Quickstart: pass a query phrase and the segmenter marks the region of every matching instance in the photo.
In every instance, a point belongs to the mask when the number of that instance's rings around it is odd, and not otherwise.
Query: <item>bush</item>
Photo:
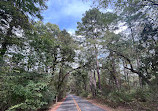
[[[51,76],[46,74],[27,73],[11,73],[13,74],[8,74],[5,76],[3,76],[2,80],[3,84],[1,84],[1,89],[0,96],[1,94],[0,101],[1,102],[0,109],[2,111],[6,110],[9,111],[31,111],[36,110],[41,108],[45,105],[47,104],[54,99],[56,90],[50,86]]]
[[[93,98],[93,97],[92,93],[89,93],[87,97],[88,98]]]
[[[111,93],[110,93],[108,97],[109,100],[117,104],[123,103],[132,102],[133,100],[132,95],[126,92],[123,92],[115,91]]]
[[[148,101],[150,97],[151,93],[150,94],[149,90],[145,89],[139,89],[135,90],[132,94],[132,95],[137,101],[144,102]]]
[[[137,89],[130,92],[131,93],[124,91],[114,91],[109,94],[107,98],[108,98],[109,101],[110,99],[110,103],[109,105],[113,107],[116,107],[122,104],[123,105],[137,104],[139,103],[140,105],[140,103],[144,104],[141,102],[146,102],[152,100],[151,97],[152,94],[149,89]]]
[[[84,97],[88,97],[88,92],[83,91],[80,95],[80,96]]]

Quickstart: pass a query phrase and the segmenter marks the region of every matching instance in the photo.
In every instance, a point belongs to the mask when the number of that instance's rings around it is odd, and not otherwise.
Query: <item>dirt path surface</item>
[[[107,111],[101,108],[96,105],[95,105],[84,99],[83,99],[80,97],[73,95],[68,95],[65,100],[66,101],[62,101],[64,102],[57,107],[59,108],[54,108],[57,110],[49,110],[52,111]]]

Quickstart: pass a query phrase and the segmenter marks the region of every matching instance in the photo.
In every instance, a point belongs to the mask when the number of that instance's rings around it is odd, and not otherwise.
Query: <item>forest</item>
[[[77,30],[72,36],[66,29],[61,30],[58,25],[49,22],[44,24],[41,12],[47,9],[47,0],[1,0],[0,3],[0,111],[46,111],[50,105],[62,100],[69,92],[85,98],[95,98],[101,100],[110,107],[116,108],[120,106],[127,107],[135,111],[158,111],[158,0],[92,0],[93,7],[84,13],[81,21],[77,23]],[[114,11],[106,11],[110,7]]]

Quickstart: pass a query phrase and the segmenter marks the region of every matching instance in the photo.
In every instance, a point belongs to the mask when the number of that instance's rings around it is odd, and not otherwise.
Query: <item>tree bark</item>
[[[98,76],[98,79],[99,89],[101,89],[101,83],[99,70],[99,66],[97,57],[98,57],[96,54],[96,68]]]
[[[125,78],[126,81],[128,86],[128,90],[130,91],[130,87],[129,76],[128,72],[127,72],[125,67],[127,67],[127,63],[126,65],[125,61],[123,61],[124,72]]]
[[[100,77],[99,68],[98,55],[98,50],[95,44],[95,48],[96,58],[96,69],[98,77],[98,84],[99,84],[98,88],[101,89],[101,82]]]
[[[113,52],[110,52],[112,63],[112,72],[113,78],[115,82],[116,86],[116,87],[119,91],[119,86],[118,79],[116,75],[117,72],[116,71],[115,63],[114,56]]]
[[[94,83],[93,81],[94,87],[94,95],[95,97],[97,93],[96,92],[96,74],[94,69]]]

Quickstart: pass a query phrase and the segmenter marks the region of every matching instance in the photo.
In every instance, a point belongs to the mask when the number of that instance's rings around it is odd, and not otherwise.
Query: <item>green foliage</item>
[[[34,22],[33,19],[35,17],[42,20],[41,11],[47,9],[46,2],[48,0],[21,0],[23,1],[15,0],[2,0],[0,3],[0,39],[0,103],[0,110],[2,111],[6,110],[11,111],[31,111],[40,109],[47,106],[53,101],[54,101],[56,96],[61,97],[60,100],[66,93],[67,87],[63,86],[67,84],[66,78],[67,72],[72,68],[71,63],[74,62],[75,52],[75,45],[73,40],[70,34],[65,30],[61,31],[57,25],[49,23],[44,24],[42,21]]]
[[[8,74],[4,77],[2,79],[3,84],[1,86],[1,93],[0,91],[1,99],[1,104],[0,108],[1,110],[5,110],[8,109],[8,111],[17,110],[23,111],[30,110],[35,110],[39,109],[45,105],[48,104],[54,100],[56,92],[55,90],[56,89],[51,86],[50,85],[51,80],[51,76],[47,74],[39,74],[41,75],[34,73],[13,73],[9,74],[8,76]]]
[[[79,95],[83,97],[88,97],[88,92],[82,91],[83,92]]]
[[[0,44],[2,45],[0,49],[0,58],[3,58],[4,55],[7,51],[7,47],[15,45],[22,47],[24,44],[24,40],[27,40],[25,39],[30,37],[26,37],[26,36],[22,38],[22,37],[17,36],[17,30],[21,31],[21,34],[23,34],[24,29],[26,33],[26,29],[27,30],[31,31],[32,27],[32,25],[30,22],[29,17],[36,17],[42,20],[41,11],[47,8],[46,3],[47,0],[21,0],[23,1],[15,0],[1,0],[0,3],[0,31],[1,39]]]
[[[149,101],[151,95],[152,93],[148,90],[150,89],[146,90],[148,89],[144,90],[146,89],[137,89],[137,90],[132,93],[134,94],[132,94],[134,98],[138,101],[143,102]]]
[[[125,103],[133,101],[132,99],[133,99],[129,93],[128,92],[124,92],[115,91],[111,92],[108,96],[108,99],[113,102],[118,104],[121,103]]]
[[[153,93],[149,90],[151,89],[136,89],[129,92],[123,91],[114,91],[109,94],[107,98],[109,99],[107,100],[110,100],[109,106],[110,105],[114,107],[116,107],[123,104],[130,105],[130,104],[133,105],[133,103],[139,103],[144,102],[144,103],[148,101],[152,101],[152,97]]]
[[[0,111],[35,111],[48,105],[57,98],[61,99],[66,95],[66,91],[72,90],[72,92],[84,97],[88,97],[91,96],[106,99],[115,107],[121,104],[136,105],[143,104],[142,107],[148,107],[143,103],[157,103],[158,97],[157,91],[158,83],[158,69],[157,65],[158,57],[158,45],[157,38],[158,34],[157,19],[158,4],[156,0],[98,0],[104,8],[109,6],[114,7],[116,13],[102,13],[98,8],[93,8],[86,12],[80,23],[78,23],[76,34],[83,36],[77,43],[66,30],[61,31],[57,25],[49,23],[44,24],[42,21],[34,22],[30,21],[28,17],[36,17],[42,19],[40,12],[47,8],[46,3],[47,0],[0,0],[0,8],[0,69]],[[117,25],[122,23],[127,27],[127,33],[122,32],[116,35],[115,30],[120,29]],[[75,61],[79,65],[84,67],[77,68],[73,74],[69,76],[72,71],[72,63]],[[16,35],[18,31],[21,31],[21,36]],[[10,49],[14,50],[11,53]]]

